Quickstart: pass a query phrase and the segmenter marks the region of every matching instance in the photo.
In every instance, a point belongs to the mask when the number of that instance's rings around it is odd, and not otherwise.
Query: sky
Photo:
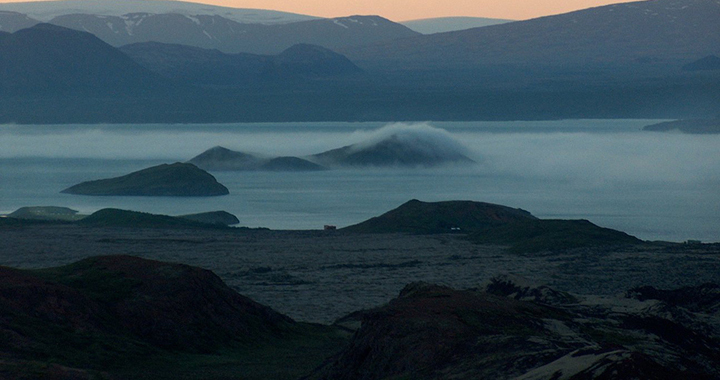
[[[186,0],[192,2],[197,2],[239,8],[252,8],[284,11],[322,17],[334,17],[354,15],[378,15],[396,21],[405,21],[419,19],[439,17],[466,16],[521,20],[543,16],[569,12],[576,10],[622,2],[628,2],[628,0]],[[23,1],[29,0],[0,0],[0,3]]]

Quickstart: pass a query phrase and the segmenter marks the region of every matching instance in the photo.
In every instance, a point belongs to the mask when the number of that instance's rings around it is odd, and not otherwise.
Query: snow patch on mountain
[[[0,4],[0,11],[11,11],[25,14],[32,18],[45,22],[49,21],[55,17],[72,14],[83,14],[117,16],[121,16],[131,13],[145,13],[156,14],[175,13],[189,16],[204,15],[219,15],[237,22],[261,24],[280,24],[317,19],[317,17],[292,13],[268,10],[234,8],[179,1],[161,0],[63,0],[59,1],[47,1],[8,3]]]

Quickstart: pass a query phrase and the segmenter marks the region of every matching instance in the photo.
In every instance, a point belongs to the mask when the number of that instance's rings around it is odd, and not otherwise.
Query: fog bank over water
[[[464,199],[492,202],[525,209],[540,217],[584,218],[607,227],[621,229],[645,239],[696,239],[720,241],[720,135],[695,135],[643,132],[639,129],[656,121],[640,120],[571,120],[539,122],[480,122],[393,124],[381,123],[292,123],[288,124],[48,126],[0,126],[0,214],[26,205],[56,205],[91,211],[104,207],[119,207],[142,211],[175,214],[224,209],[239,216],[242,225],[295,229],[319,228],[324,224],[348,225],[382,213],[414,197],[426,201]],[[356,143],[371,143],[401,130],[410,142],[430,139],[449,149],[462,150],[476,165],[428,169],[352,169],[313,173],[212,173],[231,190],[231,196],[210,200],[99,198],[57,195],[60,190],[81,181],[118,175],[163,162],[185,161],[214,146],[267,155],[308,155]]]

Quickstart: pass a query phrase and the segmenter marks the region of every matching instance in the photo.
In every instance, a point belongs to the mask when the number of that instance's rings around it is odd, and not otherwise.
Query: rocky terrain
[[[720,335],[718,315],[720,286],[711,284],[671,291],[660,291],[651,287],[630,290],[622,297],[615,299],[598,299],[590,297],[577,297],[545,287],[521,286],[507,278],[494,278],[484,289],[460,290],[424,283],[413,283],[404,288],[398,297],[383,306],[363,313],[360,327],[347,349],[310,377],[316,379],[390,379],[401,378],[424,379],[476,379],[483,378],[506,379],[713,379],[720,378]]]
[[[430,203],[413,200],[368,224],[404,228],[409,220],[421,220],[427,227],[403,232],[321,231],[277,231],[205,226],[177,218],[107,209],[73,223],[0,218],[0,269],[0,374],[10,378],[49,376],[56,378],[171,379],[182,374],[193,378],[322,379],[467,379],[486,378],[509,379],[716,379],[720,378],[720,318],[720,248],[719,244],[644,242],[586,221],[550,221],[550,227],[524,210],[478,202],[457,201]],[[523,242],[558,242],[557,246],[517,250],[515,235]],[[494,236],[514,238],[483,243],[474,235],[490,228]],[[578,235],[581,245],[567,245],[562,235]],[[462,229],[448,232],[439,221]]]
[[[228,189],[220,183],[210,174],[192,164],[181,163],[163,164],[131,173],[120,177],[84,182],[70,187],[61,192],[71,194],[105,196],[109,195],[132,196],[214,196],[225,195],[229,193]]]

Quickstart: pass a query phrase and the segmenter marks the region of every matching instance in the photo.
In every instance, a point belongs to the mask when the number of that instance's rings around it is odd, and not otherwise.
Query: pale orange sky
[[[622,2],[627,2],[631,0],[186,0],[186,1],[203,3],[240,8],[251,8],[277,10],[323,17],[334,17],[354,15],[379,15],[394,21],[404,21],[424,18],[458,16],[467,16],[497,18],[520,20],[568,12],[581,9]],[[0,3],[23,1],[30,0],[0,0]]]
[[[512,19],[519,20],[561,13],[587,8],[621,2],[628,2],[628,0],[203,0],[204,3],[243,8],[254,8],[278,10],[324,17],[333,17],[353,15],[379,15],[395,21],[402,21],[434,17],[467,16]]]

